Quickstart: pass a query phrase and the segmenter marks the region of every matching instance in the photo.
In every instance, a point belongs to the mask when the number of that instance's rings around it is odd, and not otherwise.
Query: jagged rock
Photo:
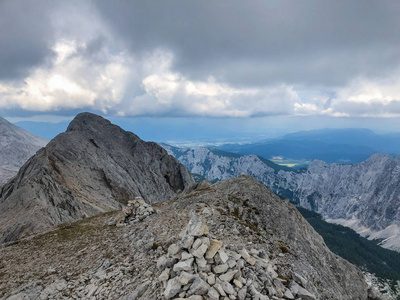
[[[200,246],[192,253],[193,255],[194,256],[198,258],[203,258],[208,248],[209,247],[205,244],[201,244],[201,246]]]
[[[180,245],[176,244],[171,244],[168,249],[168,253],[172,256],[176,255],[180,250],[181,252],[181,248],[182,249]]]
[[[247,291],[247,287],[245,287],[241,288],[238,292],[238,295],[237,296],[238,300],[244,300],[246,297]]]
[[[226,264],[221,264],[223,265],[218,265],[213,268],[213,271],[217,274],[225,273],[228,269],[228,265]]]
[[[204,280],[199,277],[196,277],[196,278],[191,286],[189,291],[188,294],[191,295],[206,295],[211,287],[209,287],[211,286],[204,281]]]
[[[193,282],[196,278],[196,276],[192,274],[190,274],[186,272],[182,271],[179,276],[179,279],[178,279],[181,285],[187,285],[189,283]]]
[[[234,277],[237,272],[239,271],[235,270],[232,270],[234,271],[229,271],[226,273],[219,276],[219,279],[222,281],[230,282]]]
[[[177,277],[170,279],[167,283],[166,290],[165,288],[164,295],[166,299],[170,299],[172,298],[180,292],[181,286],[178,278]]]
[[[205,257],[206,259],[210,259],[214,257],[217,252],[220,248],[222,244],[222,242],[214,239],[210,239],[210,246],[207,251]]]
[[[230,295],[234,295],[235,293],[235,291],[231,284],[225,281],[224,281],[220,283],[221,286],[226,293]]]
[[[183,261],[181,261],[175,264],[173,268],[174,272],[186,271],[190,271],[191,270],[194,259],[193,258]]]
[[[187,235],[189,236],[198,237],[208,234],[209,230],[207,225],[206,224],[202,222],[200,217],[196,215],[194,215],[189,222],[185,229],[181,232],[180,237],[182,238]]]
[[[316,298],[315,296],[305,289],[300,286],[299,287],[299,288],[296,295],[297,296],[305,300],[315,300]]]
[[[169,278],[170,269],[168,268],[164,269],[163,271],[158,278],[160,280],[158,281],[164,282],[168,280]]]
[[[303,277],[297,273],[295,272],[293,272],[292,277],[294,281],[295,281],[303,287],[305,287],[307,283],[307,280]]]
[[[220,249],[218,252],[220,260],[221,260],[222,264],[225,264],[228,260],[229,257],[228,257],[224,251]]]
[[[125,131],[101,117],[90,113],[83,113],[76,116],[65,133],[60,134],[40,150],[23,165],[14,179],[3,186],[0,191],[0,243],[11,241],[44,231],[60,223],[73,221],[105,212],[120,209],[130,199],[141,195],[148,203],[153,203],[168,200],[192,182],[190,173],[161,147],[151,142],[145,142],[131,132]]]
[[[208,297],[212,300],[219,300],[220,295],[216,289],[212,287],[213,288],[210,288],[207,294]]]
[[[132,292],[128,298],[133,300],[140,299],[140,297],[142,297],[151,283],[151,281],[149,280],[147,281],[146,281],[140,285],[139,286],[139,287],[135,289],[133,293]],[[90,297],[89,295],[88,297]]]
[[[283,296],[285,299],[295,299],[293,295],[290,290],[286,289],[288,290],[285,290],[285,292]]]

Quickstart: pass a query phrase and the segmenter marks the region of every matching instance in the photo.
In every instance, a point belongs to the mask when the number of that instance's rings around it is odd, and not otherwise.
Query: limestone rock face
[[[4,185],[7,181],[17,174],[19,168],[33,155],[41,148],[45,146],[48,142],[47,140],[24,130],[0,117],[0,186]]]
[[[130,199],[141,197],[148,203],[155,203],[170,199],[179,190],[183,190],[192,180],[190,173],[161,147],[152,142],[144,142],[134,134],[123,130],[102,117],[88,113],[81,113],[71,122],[66,132],[56,137],[26,162],[13,180],[2,187],[0,191],[0,243],[10,241],[43,231],[57,224],[80,219],[120,208]]]
[[[328,164],[319,160],[314,161],[307,169],[299,171],[291,171],[274,169],[267,161],[255,155],[241,155],[223,153],[200,147],[195,149],[179,148],[163,145],[168,152],[173,155],[193,173],[198,174],[208,180],[215,182],[245,174],[251,175],[275,192],[286,197],[290,197],[292,201],[303,207],[320,213],[327,221],[337,223],[351,228],[362,235],[372,239],[384,240],[380,245],[400,252],[400,157],[394,158],[388,155],[375,154],[365,161],[354,165]]]

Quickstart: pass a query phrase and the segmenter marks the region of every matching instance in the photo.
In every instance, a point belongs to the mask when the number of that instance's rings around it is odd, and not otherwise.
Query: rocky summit
[[[48,141],[45,139],[35,135],[20,128],[0,117],[0,186],[4,185],[9,179],[16,175],[19,169],[26,161],[30,157],[35,154],[38,150],[46,145]]]
[[[148,203],[155,203],[169,199],[192,182],[192,177],[185,167],[179,163],[162,148],[153,142],[144,142],[133,133],[125,131],[101,117],[90,113],[81,113],[71,122],[66,132],[57,136],[25,163],[13,179],[0,189],[0,243],[8,242],[45,231],[58,224],[77,220],[98,214],[119,209],[130,199],[141,197]]]
[[[204,181],[199,184],[191,184],[171,200],[150,205],[137,196],[118,212],[105,214],[60,226],[57,230],[6,246],[1,250],[0,295],[5,299],[147,299],[266,299],[381,299],[372,288],[368,286],[361,271],[346,261],[330,252],[323,240],[303,218],[293,205],[287,201],[283,201],[252,177],[245,175],[214,184]]]

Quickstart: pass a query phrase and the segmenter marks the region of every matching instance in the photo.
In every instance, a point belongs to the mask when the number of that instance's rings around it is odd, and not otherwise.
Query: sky
[[[89,111],[104,116],[134,131],[145,132],[147,139],[162,140],[233,140],[271,137],[293,131],[332,127],[359,127],[388,132],[400,130],[400,1],[323,1],[260,1],[213,0],[113,1],[1,0],[0,8],[0,115],[13,122],[69,122],[78,112]],[[186,132],[193,130],[180,138],[179,133]],[[164,137],[159,131],[169,132]]]

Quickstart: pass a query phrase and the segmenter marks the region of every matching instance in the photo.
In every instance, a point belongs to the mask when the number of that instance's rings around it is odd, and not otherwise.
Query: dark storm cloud
[[[160,46],[173,52],[175,56],[174,69],[193,79],[203,79],[211,75],[218,79],[235,85],[254,86],[275,82],[284,82],[292,84],[319,85],[340,85],[357,76],[381,76],[395,67],[399,67],[400,42],[400,3],[391,1],[221,1],[141,1],[123,2],[95,1],[98,9],[117,35],[124,40],[129,48],[136,53],[145,53]]]
[[[51,45],[52,47],[53,34],[50,20],[49,11],[54,2],[50,1],[23,1],[18,0],[14,1],[0,1],[0,80],[8,80],[22,78],[34,67],[44,63],[52,54]]]

